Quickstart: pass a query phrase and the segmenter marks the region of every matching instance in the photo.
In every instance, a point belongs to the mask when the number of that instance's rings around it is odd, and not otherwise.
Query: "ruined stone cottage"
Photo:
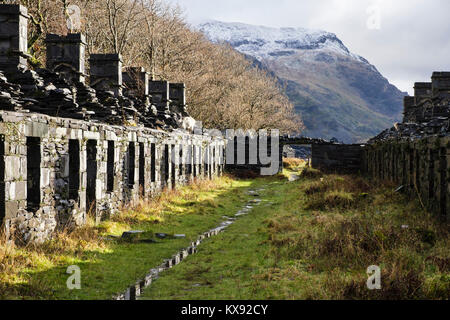
[[[415,92],[414,97],[407,96],[404,100],[404,121],[395,125],[369,141],[363,152],[363,165],[362,170],[377,178],[390,180],[395,182],[407,192],[419,198],[427,209],[439,215],[443,221],[450,221],[450,72],[434,72],[430,83],[415,83]]]
[[[416,198],[430,211],[434,213],[443,221],[450,221],[450,72],[434,72],[430,83],[415,83],[415,93],[413,97],[408,96],[404,98],[404,119],[402,123],[397,123],[391,128],[384,131],[363,145],[351,145],[327,143],[312,143],[312,164],[314,168],[330,171],[361,173],[378,179],[392,181],[399,186],[399,191],[405,192]]]
[[[397,183],[401,191],[406,192],[418,199],[430,212],[434,212],[442,221],[450,221],[450,72],[434,72],[430,83],[415,83],[415,93],[413,97],[408,96],[404,98],[404,119],[402,123],[397,123],[391,128],[384,131],[364,144],[350,145],[321,141],[300,141],[312,145],[312,167],[331,172],[345,172],[367,174],[372,177]],[[283,143],[290,144],[294,143],[288,140]]]
[[[97,222],[117,213],[119,209],[142,198],[146,199],[166,188],[174,188],[195,178],[210,178],[223,173],[225,139],[187,131],[186,124],[193,121],[186,112],[185,84],[154,81],[143,68],[129,68],[123,71],[121,55],[114,54],[97,54],[89,56],[90,74],[86,75],[85,56],[85,37],[81,34],[69,34],[65,36],[50,34],[46,37],[47,50],[46,69],[29,70],[27,66],[27,9],[23,6],[1,4],[0,9],[0,222],[7,234],[25,242],[41,242],[49,238],[56,230],[83,226],[89,213]]]

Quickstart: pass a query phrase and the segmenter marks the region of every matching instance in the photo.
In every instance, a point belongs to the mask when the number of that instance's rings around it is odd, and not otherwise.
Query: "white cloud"
[[[212,19],[231,22],[237,22],[278,27],[302,27],[320,29],[336,33],[352,52],[362,55],[378,68],[383,75],[402,90],[411,92],[415,81],[428,81],[433,70],[450,70],[450,24],[447,16],[450,11],[450,0],[318,0],[314,1],[304,0],[171,0],[179,4],[186,10],[188,21],[195,23],[204,19]],[[367,8],[374,5],[380,6],[380,30],[367,28],[368,13]]]

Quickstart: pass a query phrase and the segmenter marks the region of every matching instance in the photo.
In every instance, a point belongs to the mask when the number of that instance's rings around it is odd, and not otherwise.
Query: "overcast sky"
[[[362,56],[378,68],[381,73],[400,89],[412,93],[413,82],[429,81],[432,71],[450,70],[450,1],[446,0],[170,0],[184,8],[187,20],[193,24],[206,19],[211,19],[229,22],[239,22],[276,27],[299,27],[320,29],[335,33],[351,51]]]

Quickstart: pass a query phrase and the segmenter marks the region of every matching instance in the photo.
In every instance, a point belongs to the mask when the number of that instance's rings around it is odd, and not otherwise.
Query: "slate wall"
[[[313,168],[328,172],[351,173],[357,173],[361,171],[362,167],[362,159],[363,147],[359,145],[324,144],[312,144],[312,160],[311,164]]]
[[[212,178],[223,173],[225,140],[204,135],[194,135],[182,130],[168,132],[140,127],[125,127],[65,118],[58,118],[40,114],[0,111],[0,219],[4,224],[8,235],[16,234],[17,238],[26,242],[42,242],[49,238],[57,230],[65,228],[73,229],[86,223],[88,213],[98,222],[118,212],[123,206],[137,202],[141,198],[148,199],[165,188],[172,188],[191,181],[195,178]],[[202,154],[201,162],[193,163],[194,147],[197,155]],[[114,150],[108,153],[108,148],[114,144]]]
[[[364,171],[373,177],[394,182],[403,187],[409,193],[415,196],[419,196],[424,205],[431,211],[440,216],[443,220],[450,221],[450,137],[431,137],[411,142],[405,141],[398,142],[394,141],[389,141],[368,146],[364,149],[363,158]]]

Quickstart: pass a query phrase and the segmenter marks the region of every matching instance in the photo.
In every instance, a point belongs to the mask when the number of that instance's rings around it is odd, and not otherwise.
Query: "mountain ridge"
[[[334,137],[348,143],[362,142],[401,120],[403,96],[408,94],[400,91],[393,85],[366,59],[351,52],[334,33],[320,30],[310,30],[303,28],[276,28],[261,26],[254,26],[242,23],[232,23],[209,20],[195,27],[211,41],[229,43],[232,47],[246,56],[257,60],[259,64],[272,73],[285,84],[287,94],[297,111],[303,118],[306,128],[304,134],[312,137],[329,139]]]

